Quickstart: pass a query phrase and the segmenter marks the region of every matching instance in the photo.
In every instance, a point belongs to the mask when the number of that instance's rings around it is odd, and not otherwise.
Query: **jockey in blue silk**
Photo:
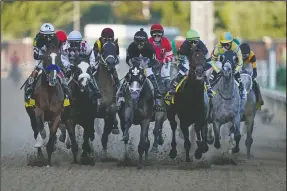
[[[241,98],[246,100],[247,98],[246,91],[240,77],[240,71],[243,65],[243,60],[241,51],[239,46],[235,43],[232,35],[228,32],[225,32],[220,35],[220,41],[215,47],[212,53],[212,65],[214,70],[213,71],[211,76],[211,80],[214,80],[218,75],[219,71],[215,64],[216,64],[217,61],[219,56],[223,54],[224,54],[225,51],[230,50],[234,51],[237,55],[237,64],[234,70],[235,76],[234,74],[235,80],[239,83],[239,87]]]
[[[44,23],[41,27],[39,32],[35,37],[33,43],[34,49],[34,53],[33,55],[35,60],[39,61],[29,78],[25,87],[25,101],[29,101],[31,96],[32,96],[34,89],[34,85],[39,72],[42,68],[42,63],[38,64],[40,62],[43,60],[43,57],[48,48],[52,46],[56,47],[60,47],[60,43],[55,33],[55,30],[53,25],[49,23]],[[64,77],[64,75],[62,71],[58,72],[58,76],[61,80],[62,89],[63,89],[65,95],[65,99],[70,97],[70,91]],[[60,54],[60,49],[59,52]]]
[[[179,64],[178,67],[179,68],[179,72],[172,85],[170,91],[169,89],[169,94],[172,95],[174,94],[177,86],[184,76],[186,76],[189,70],[189,66],[186,62],[186,57],[190,63],[191,61],[191,57],[193,53],[193,51],[201,50],[205,56],[206,60],[206,66],[205,71],[206,71],[212,67],[211,64],[211,60],[209,52],[207,48],[204,43],[200,40],[200,36],[198,32],[194,30],[189,30],[186,35],[186,39],[182,44],[178,51],[178,60]],[[213,92],[209,82],[208,78],[205,73],[204,75],[204,79],[208,92],[209,97],[213,97]],[[165,97],[165,99],[171,101],[171,96],[167,96],[169,97]]]

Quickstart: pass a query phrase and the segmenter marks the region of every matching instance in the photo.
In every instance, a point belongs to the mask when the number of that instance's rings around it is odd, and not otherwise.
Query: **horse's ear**
[[[220,55],[219,57],[219,61],[222,62],[224,61],[225,56],[224,55]]]
[[[117,37],[114,41],[114,43],[118,43],[118,39]]]

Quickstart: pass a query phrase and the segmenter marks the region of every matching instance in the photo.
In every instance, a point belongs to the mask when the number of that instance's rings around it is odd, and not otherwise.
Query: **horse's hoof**
[[[143,166],[140,162],[137,166],[137,169],[142,169]]]
[[[157,147],[152,147],[151,152],[156,153],[158,153],[159,152]]]
[[[120,134],[120,132],[118,128],[114,128],[116,129],[112,129],[112,134]]]
[[[158,140],[158,145],[162,146],[164,143],[164,141],[161,135]]]
[[[215,139],[213,135],[210,140],[209,138],[207,141],[207,142],[209,145],[213,144]]]
[[[198,149],[197,148],[194,155],[196,160],[197,159],[198,160],[202,158],[202,152]]]
[[[169,154],[170,158],[174,159],[177,155],[177,150],[171,150]]]
[[[191,160],[189,156],[187,159],[186,157],[186,162],[191,162]]]
[[[220,149],[221,146],[219,142],[215,142],[214,145],[214,146],[216,149]]]
[[[232,153],[238,153],[240,151],[239,147],[234,147],[236,148],[232,148]]]
[[[205,143],[204,147],[202,149],[202,153],[206,153],[209,149],[209,146]]]

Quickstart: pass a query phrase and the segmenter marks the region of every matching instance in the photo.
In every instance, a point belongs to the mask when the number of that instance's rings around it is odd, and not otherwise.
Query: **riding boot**
[[[93,77],[89,84],[90,92],[90,96],[92,100],[92,102],[95,104],[99,102],[97,100],[101,98],[101,94],[96,81]]]
[[[117,90],[119,89],[120,85],[120,81],[118,77],[118,74],[115,68],[114,68],[112,72],[112,75],[114,79]]]
[[[152,83],[154,87],[154,95],[156,99],[158,99],[162,98],[162,96],[160,92],[158,84],[156,78],[154,74],[150,75],[149,74],[148,78]]]
[[[212,98],[213,96],[213,90],[210,84],[208,77],[207,78],[206,73],[204,73],[204,78],[205,84],[207,88],[207,92],[209,97]]]
[[[174,80],[170,88],[169,93],[170,95],[174,95],[177,87],[181,80],[183,79],[184,75],[183,75],[180,73],[178,73],[178,74]],[[172,97],[170,96],[165,96],[165,98],[163,99],[170,101],[171,101]]]
[[[37,78],[39,70],[37,67],[32,73],[28,79],[27,83],[25,87],[25,95],[24,97],[26,102],[28,102],[30,99],[33,93],[34,89],[34,84],[36,80],[35,79]]]
[[[116,98],[117,96],[117,105],[118,109],[120,107],[122,102],[125,102],[124,95],[124,91],[126,87],[127,83],[126,79],[124,78],[123,82],[120,86],[117,93]]]
[[[239,84],[239,88],[238,86],[240,93],[240,95],[243,100],[247,100],[247,93],[243,84],[241,80],[240,74],[238,71],[235,75],[235,79]]]
[[[71,94],[70,90],[68,86],[68,84],[66,80],[62,71],[60,71],[58,75],[61,81],[61,85],[64,92],[65,98],[65,99],[69,99],[71,98]]]
[[[264,101],[262,97],[259,85],[255,79],[253,81],[253,85],[255,93],[256,99],[256,104],[257,110],[261,110],[261,106],[264,105]]]

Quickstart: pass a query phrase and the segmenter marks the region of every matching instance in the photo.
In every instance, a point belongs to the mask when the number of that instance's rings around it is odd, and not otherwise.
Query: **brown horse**
[[[42,65],[42,73],[38,77],[35,85],[35,89],[33,95],[34,100],[30,100],[30,108],[26,104],[26,109],[30,117],[33,130],[34,130],[34,136],[37,140],[37,141],[45,138],[44,121],[49,121],[51,125],[50,128],[50,133],[49,140],[47,144],[48,162],[48,166],[51,166],[51,156],[54,149],[56,138],[56,134],[64,109],[64,94],[59,80],[57,74],[60,70],[58,65],[60,61],[59,57],[58,48],[51,47],[45,54]],[[71,119],[65,119],[64,122],[68,130],[71,139],[72,145],[72,150],[74,157],[74,163],[77,163],[76,155],[78,150],[78,146],[76,142],[75,135],[75,131],[73,127]],[[38,155],[42,154],[41,146],[43,146],[43,142],[41,140],[39,144],[34,145],[38,148]]]

